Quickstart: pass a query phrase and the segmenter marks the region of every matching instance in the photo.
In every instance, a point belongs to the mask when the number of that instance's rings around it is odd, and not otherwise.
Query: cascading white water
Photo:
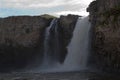
[[[46,67],[45,66],[47,67],[48,65],[49,67],[50,59],[48,55],[50,46],[47,44],[49,44],[50,34],[50,30],[55,22],[56,20],[57,19],[53,19],[52,22],[51,22],[49,27],[45,30],[45,34],[44,45],[44,55],[42,65],[42,66]]]
[[[46,29],[45,35],[44,46],[44,54],[43,65],[39,67],[34,69],[34,70],[31,71],[34,72],[57,72],[72,71],[76,71],[86,69],[87,59],[89,51],[89,45],[90,37],[89,39],[90,28],[90,24],[88,20],[89,17],[84,17],[86,18],[79,18],[77,21],[73,34],[73,36],[70,43],[67,48],[68,48],[68,53],[66,58],[63,64],[60,64],[56,62],[51,68],[51,63],[49,62],[53,60],[49,59],[49,55],[48,55],[50,52],[49,48],[50,46],[48,45],[49,43],[50,38],[51,40],[50,36],[51,38],[50,33],[50,29],[53,28],[55,29],[55,37],[53,38],[58,38],[57,25],[53,25],[57,22],[55,19],[51,22],[50,26]],[[53,39],[55,40],[54,44],[55,44],[53,48],[55,48],[55,51],[54,50],[53,53],[55,52],[57,54],[56,51],[59,48],[58,41],[55,41],[59,39],[57,39]]]
[[[79,18],[76,24],[76,26],[73,33],[73,38],[72,38],[70,43],[68,47],[68,54],[65,60],[64,65],[65,66],[69,67],[68,68],[70,67],[71,69],[74,68],[72,69],[76,68],[74,69],[80,68],[78,69],[82,68],[81,69],[86,67],[88,54],[89,52],[89,39],[90,41],[89,36],[90,24],[88,20],[88,17],[86,17],[82,19],[80,18]]]
[[[72,71],[77,71],[87,69],[87,61],[89,50],[90,49],[89,45],[90,37],[89,39],[90,27],[90,23],[88,19],[89,19],[89,17],[85,17],[83,18],[79,18],[76,24],[73,34],[73,36],[70,43],[67,48],[68,48],[68,53],[66,59],[65,58],[64,64],[57,64],[56,67],[55,67],[51,69],[47,69],[46,72],[57,72]]]

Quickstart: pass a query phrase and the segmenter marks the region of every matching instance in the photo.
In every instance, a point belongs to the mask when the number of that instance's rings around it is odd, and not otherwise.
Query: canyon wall
[[[89,19],[92,25],[93,37],[92,35],[93,51],[95,51],[91,53],[92,57],[91,61],[89,62],[95,66],[99,69],[110,72],[113,71],[120,72],[120,0],[96,0],[92,2],[91,2],[88,8],[87,7],[87,11],[91,14],[89,15],[90,19]]]

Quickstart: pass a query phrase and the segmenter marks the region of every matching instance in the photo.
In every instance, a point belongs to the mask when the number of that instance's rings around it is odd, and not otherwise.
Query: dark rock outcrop
[[[77,21],[78,17],[77,15],[70,15],[66,16],[61,16],[58,22],[58,26],[63,30],[60,31],[64,31],[60,33],[63,33],[63,37],[65,37],[62,39],[65,39],[65,45],[67,46],[70,41],[73,34],[74,29]]]
[[[98,67],[96,68],[102,69],[106,71],[110,71],[109,72],[113,71],[120,72],[120,0],[96,0],[91,3],[87,9],[87,11],[90,13],[89,18],[90,16],[90,21],[92,25],[92,27],[94,31],[93,44],[94,42],[93,49],[95,50],[92,54],[92,58],[91,63],[93,63],[95,67],[96,66]]]
[[[14,17],[9,17],[0,19],[0,67],[14,67],[12,68],[18,67],[22,67],[26,65],[29,60],[31,60],[35,55],[39,55],[38,54],[42,56],[43,44],[44,31],[47,26],[49,26],[50,22],[51,22],[52,18],[47,19],[43,17],[39,16],[15,16],[17,17],[12,16]],[[39,50],[39,54],[38,52]]]
[[[67,47],[71,40],[73,33],[77,20],[79,16],[75,15],[69,15],[67,16],[60,16],[59,20],[58,18],[58,23],[59,29],[58,29],[60,34],[60,36],[59,34],[61,44],[60,49],[61,47],[60,54],[60,62],[63,62],[67,53]]]

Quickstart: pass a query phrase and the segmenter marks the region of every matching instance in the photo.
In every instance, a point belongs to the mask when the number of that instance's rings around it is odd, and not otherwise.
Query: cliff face
[[[46,29],[50,24],[53,18],[55,18],[56,17],[51,17],[48,15],[43,15],[41,16],[18,16],[14,17],[0,18],[0,72],[1,70],[1,69],[5,69],[5,70],[12,67],[13,69],[16,68],[23,67],[28,64],[33,62],[34,63],[35,58],[39,59],[39,63],[43,61],[42,60],[44,53],[44,47],[45,31]],[[57,30],[59,34],[58,37],[59,37],[60,45],[59,44],[60,48],[59,53],[56,54],[52,53],[50,54],[53,55],[58,55],[58,61],[62,63],[64,60],[67,53],[67,48],[66,48],[68,45],[72,36],[73,31],[76,23],[77,21],[78,16],[73,15],[69,15],[67,16],[62,16],[59,18],[58,19],[57,26],[58,24],[58,30]],[[51,39],[53,43],[51,46],[55,46],[53,44],[55,43],[54,40],[55,39]],[[54,33],[55,30],[51,31],[53,33]],[[54,36],[55,34],[52,35]]]
[[[90,21],[92,25],[92,27],[94,30],[94,34],[93,41],[94,39],[93,44],[94,42],[93,48],[95,51],[96,52],[92,53],[92,58],[91,63],[92,63],[96,66],[98,67],[96,68],[102,69],[108,71],[118,71],[119,73],[120,69],[120,0],[96,0],[91,3],[87,9],[87,11],[91,14],[89,15],[90,17]]]
[[[61,34],[62,33],[64,38],[62,38],[66,41],[64,41],[66,46],[68,45],[70,41],[73,34],[74,29],[77,21],[78,17],[77,15],[69,15],[67,16],[61,16],[58,23],[59,27],[61,27],[61,32],[62,30]]]
[[[51,20],[48,20],[39,16],[38,17],[36,16],[37,17],[24,16],[21,16],[17,17],[11,17],[5,18],[0,20],[0,35],[1,37],[0,42],[0,46],[1,44],[10,45],[10,42],[14,42],[12,44],[13,46],[18,45],[20,45],[26,47],[30,47],[35,46],[35,45],[40,38],[41,40],[41,35],[40,35],[44,30],[47,26],[49,26]]]
[[[30,59],[31,59],[36,55],[37,55],[38,50],[39,52],[38,54],[42,56],[43,55],[42,53],[43,49],[42,45],[43,47],[43,41],[44,37],[43,33],[44,33],[46,27],[49,26],[50,23],[52,19],[47,19],[40,16],[17,16],[15,17],[9,17],[0,19],[0,65],[1,65],[0,67],[7,67],[12,66],[17,67],[21,67],[27,64],[27,61],[28,63]]]

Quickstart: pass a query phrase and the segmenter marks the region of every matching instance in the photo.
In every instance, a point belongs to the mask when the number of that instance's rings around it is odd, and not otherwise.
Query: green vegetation
[[[53,18],[58,18],[56,17],[51,15],[45,14],[40,16],[48,19]]]

